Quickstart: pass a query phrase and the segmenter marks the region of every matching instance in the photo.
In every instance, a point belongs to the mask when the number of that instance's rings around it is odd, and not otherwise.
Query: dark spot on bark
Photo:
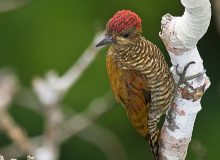
[[[175,120],[177,112],[176,111],[176,107],[177,107],[175,103],[173,103],[175,102],[171,103],[170,109],[168,111],[168,115],[167,113],[166,120],[168,121],[169,125],[167,126],[170,130],[175,131],[173,130],[178,129],[180,128],[176,125]]]
[[[195,88],[192,87],[192,84],[191,86],[188,82],[183,88],[179,88],[178,91],[180,92],[181,98],[188,100],[192,100],[194,102],[200,98],[201,98],[204,93],[206,84],[203,85],[199,87]]]

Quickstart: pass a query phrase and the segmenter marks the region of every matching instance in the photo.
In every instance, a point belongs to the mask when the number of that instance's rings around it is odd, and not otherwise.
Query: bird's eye
[[[125,33],[123,36],[123,38],[127,38],[129,35],[129,33]]]

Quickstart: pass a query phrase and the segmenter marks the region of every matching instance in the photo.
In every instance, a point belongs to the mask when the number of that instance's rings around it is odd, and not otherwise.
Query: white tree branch
[[[57,136],[59,141],[64,141],[70,137],[75,135],[92,124],[93,124],[95,120],[105,113],[112,109],[114,105],[114,101],[112,97],[108,92],[107,94],[102,97],[94,99],[82,113],[79,113],[67,120],[57,126]]]
[[[190,62],[194,61],[195,64],[190,65],[186,72],[186,76],[195,75],[199,73],[204,73],[199,76],[193,79],[188,81],[180,86],[177,91],[177,94],[172,103],[167,113],[166,119],[162,129],[160,138],[159,143],[160,146],[159,151],[159,160],[184,160],[186,156],[187,152],[188,145],[191,139],[193,128],[197,113],[201,110],[201,103],[200,105],[201,98],[207,88],[209,87],[210,83],[209,79],[206,75],[202,60],[197,49],[196,45],[197,43],[207,31],[210,22],[211,16],[211,11],[210,4],[209,0],[181,0],[182,4],[184,5],[185,9],[184,15],[180,17],[174,17],[169,14],[165,15],[162,19],[162,25],[161,29],[160,36],[164,43],[170,55],[173,66],[171,70],[177,84],[179,80],[179,77],[176,72],[176,67],[178,64],[178,70],[179,72],[183,71],[184,66]]]
[[[18,81],[15,75],[10,71],[5,69],[4,71],[4,69],[0,71],[0,129],[4,131],[12,141],[13,141],[21,148],[26,152],[30,152],[31,148],[29,143],[28,138],[23,129],[20,128],[16,123],[12,117],[9,113],[7,109],[8,109],[11,103],[18,88]]]
[[[34,160],[35,158],[33,156],[29,155],[27,156],[27,160]],[[0,155],[0,160],[4,160],[4,157]],[[14,158],[11,158],[13,159],[9,159],[12,160],[18,160]]]
[[[54,160],[58,158],[59,152],[59,145],[69,138],[77,135],[81,138],[95,145],[102,150],[105,155],[106,155],[107,159],[118,159],[118,156],[121,160],[126,159],[125,152],[120,142],[116,136],[109,130],[98,125],[93,125],[95,120],[113,108],[114,104],[113,98],[108,92],[103,96],[93,100],[88,106],[85,110],[80,113],[77,113],[71,110],[71,111],[67,110],[69,115],[65,114],[65,115],[61,122],[55,126],[50,129],[53,134],[52,138],[47,136],[48,135],[43,135],[36,137],[30,139],[30,143],[31,143],[35,158],[39,160]],[[7,160],[10,157],[19,157],[25,154],[23,150],[19,146],[14,143],[4,147],[0,149],[0,153],[4,155]],[[87,127],[92,126],[89,128]]]
[[[44,112],[45,121],[44,138],[44,143],[41,147],[36,150],[35,154],[37,159],[41,159],[54,160],[58,158],[59,152],[59,142],[61,141],[57,136],[57,132],[55,132],[56,126],[60,124],[63,120],[64,115],[59,104],[62,99],[67,91],[72,87],[85,70],[91,63],[95,58],[100,49],[101,48],[95,48],[95,44],[103,37],[104,32],[96,34],[92,42],[89,46],[85,51],[75,63],[63,76],[59,77],[57,73],[53,71],[48,72],[45,79],[43,78],[35,78],[33,81],[33,88],[39,100],[43,106]],[[47,156],[46,158],[45,153]]]
[[[108,94],[103,97],[94,100],[85,111],[79,114],[72,114],[70,119],[66,119],[67,115],[62,111],[60,101],[66,93],[75,83],[89,65],[95,58],[100,49],[101,48],[95,48],[95,44],[97,44],[103,36],[104,32],[97,34],[91,44],[70,69],[61,77],[53,72],[48,72],[48,73],[45,79],[41,78],[34,78],[33,87],[37,97],[35,97],[31,91],[23,88],[23,92],[19,92],[16,102],[24,106],[32,107],[36,111],[44,116],[45,120],[45,128],[42,136],[30,140],[30,144],[28,139],[20,127],[16,125],[10,115],[6,112],[7,108],[11,102],[15,91],[17,88],[15,76],[10,76],[0,73],[0,129],[4,129],[7,135],[9,135],[15,144],[10,145],[0,150],[8,160],[13,155],[13,157],[17,157],[26,153],[34,153],[36,159],[43,160],[56,160],[59,156],[59,148],[61,143],[68,138],[75,135],[92,124],[93,124],[95,120],[113,107],[113,102],[112,97]],[[116,150],[107,151],[108,147],[105,145],[96,141],[89,137],[94,135],[87,135],[87,139],[85,138],[86,134],[82,135],[83,138],[101,148],[106,155],[106,157],[110,157],[111,153],[120,153],[118,155],[125,159],[125,155],[119,141],[115,137],[112,133],[106,129],[105,130],[97,126],[89,133],[93,134],[97,129],[104,132],[108,135],[103,135],[102,140],[105,137],[109,139],[108,143],[109,147],[113,146],[118,149]],[[20,85],[18,89],[21,89]]]
[[[96,48],[95,46],[100,40],[103,36],[104,32],[101,32],[96,34],[92,42],[89,46],[85,51],[75,63],[62,77],[59,77],[57,73],[54,71],[49,71],[47,74],[45,79],[43,79],[38,77],[33,80],[33,84],[34,90],[42,104],[46,106],[51,106],[57,103],[62,99],[64,95],[75,83],[85,70],[93,61],[100,50],[102,48]]]
[[[5,12],[20,8],[30,3],[32,0],[0,0],[0,12]]]
[[[78,136],[82,139],[96,145],[100,150],[104,153],[107,160],[126,160],[128,159],[126,155],[125,151],[119,139],[114,133],[109,131],[109,129],[102,127],[98,127],[100,126],[94,124],[88,128],[84,131],[79,133]]]

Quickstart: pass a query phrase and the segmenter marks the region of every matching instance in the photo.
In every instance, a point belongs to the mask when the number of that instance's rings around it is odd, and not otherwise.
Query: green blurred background
[[[162,1],[118,0],[94,0],[90,1],[82,0],[33,0],[32,2],[21,8],[0,14],[0,67],[9,66],[15,70],[22,84],[27,87],[31,87],[31,81],[35,75],[39,75],[43,76],[48,70],[55,69],[62,75],[77,59],[85,49],[89,45],[98,29],[104,29],[105,24],[108,20],[117,10],[124,9],[130,9],[136,12],[142,19],[143,33],[146,38],[156,43],[161,49],[169,61],[168,55],[164,46],[158,35],[160,28],[161,17],[168,12],[174,15],[181,15],[183,12],[183,8],[180,2],[171,0]],[[203,110],[198,114],[193,134],[193,139],[198,139],[206,148],[208,152],[208,159],[216,160],[220,158],[219,148],[220,140],[219,136],[220,134],[219,116],[220,110],[220,66],[220,39],[215,20],[213,17],[207,34],[198,42],[198,48],[204,61],[204,65],[211,80],[212,84],[202,99]],[[106,91],[110,90],[105,65],[105,55],[107,48],[104,48],[99,54],[91,65],[64,99],[64,103],[69,105],[75,110],[80,112],[87,106],[92,99],[103,95]],[[127,118],[125,113],[119,104],[115,108],[98,119],[97,123],[110,129],[121,141],[124,147],[129,160],[152,159],[149,149],[142,137],[132,128]],[[95,146],[75,136],[66,141],[61,147],[60,159],[93,160],[105,159],[104,154]],[[43,120],[41,116],[34,112],[23,107],[12,104],[10,111],[19,125],[26,129],[29,136],[35,136],[41,134],[43,129]],[[7,136],[0,132],[0,145],[3,146],[9,142]],[[196,159],[195,155],[190,149],[186,159]]]

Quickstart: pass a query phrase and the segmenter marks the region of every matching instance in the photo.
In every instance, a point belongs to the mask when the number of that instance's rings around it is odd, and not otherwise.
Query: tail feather
[[[150,145],[151,150],[154,156],[154,159],[157,160],[158,160],[158,154],[159,146],[158,141],[160,133],[159,130],[157,130],[152,134],[147,134],[146,137],[147,140]]]

